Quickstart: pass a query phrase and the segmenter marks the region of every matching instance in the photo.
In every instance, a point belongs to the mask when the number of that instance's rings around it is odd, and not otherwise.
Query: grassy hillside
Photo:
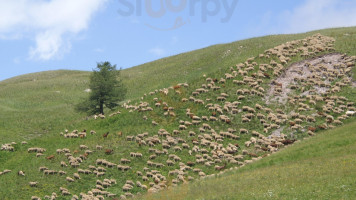
[[[57,132],[65,127],[73,127],[73,122],[83,119],[85,116],[77,114],[73,110],[73,105],[86,95],[84,91],[88,86],[88,72],[72,71],[64,71],[56,71],[36,73],[17,77],[0,82],[0,123],[0,140],[6,142],[24,140],[45,134]],[[265,50],[291,40],[300,39],[318,32],[324,35],[334,37],[336,40],[335,47],[338,52],[356,55],[356,51],[354,44],[356,33],[356,27],[347,28],[329,29],[310,32],[302,34],[276,35],[262,37],[249,39],[226,44],[221,44],[190,52],[162,59],[149,63],[123,70],[123,74],[124,81],[128,88],[127,99],[135,99],[140,97],[145,93],[161,88],[167,87],[182,82],[191,82],[205,74],[224,71],[228,67],[245,60],[250,57],[255,56],[261,53]]]
[[[134,99],[130,105],[126,104],[119,108],[120,114],[101,120],[80,120],[84,117],[71,112],[73,101],[85,95],[85,72],[70,73],[64,70],[60,76],[57,72],[49,72],[35,75],[36,77],[45,76],[34,81],[32,75],[2,82],[4,90],[11,96],[11,89],[5,89],[13,86],[13,91],[19,90],[23,92],[13,93],[14,104],[10,107],[12,101],[4,94],[5,113],[16,120],[19,113],[23,114],[22,120],[15,122],[2,121],[8,128],[1,133],[1,144],[15,141],[14,151],[0,151],[0,172],[8,168],[13,172],[0,175],[0,196],[4,199],[29,199],[33,194],[42,198],[55,192],[59,195],[59,199],[69,199],[73,195],[92,191],[96,186],[97,179],[116,179],[117,183],[102,190],[118,196],[125,194],[124,188],[126,180],[139,181],[150,190],[163,186],[169,186],[202,176],[217,173],[216,166],[235,167],[260,159],[280,147],[283,141],[306,138],[308,127],[314,127],[317,135],[323,128],[331,128],[352,119],[344,115],[346,111],[353,108],[356,101],[356,89],[348,82],[352,67],[345,64],[354,62],[355,58],[339,56],[340,64],[324,69],[328,62],[323,61],[322,65],[316,64],[315,76],[302,81],[298,80],[294,83],[303,87],[296,87],[289,94],[291,99],[296,101],[283,105],[278,103],[266,104],[265,98],[273,80],[283,74],[290,64],[308,58],[336,52],[347,52],[350,56],[355,55],[356,28],[322,30],[323,35],[332,35],[336,40],[334,44],[332,38],[315,35],[306,39],[293,42],[285,54],[290,60],[288,64],[282,62],[283,58],[268,52],[260,58],[259,54],[286,41],[297,40],[316,33],[293,35],[271,36],[252,39],[224,45],[219,45],[209,48],[156,61],[156,65],[132,68],[123,71],[124,76],[131,74],[131,78],[126,80],[132,92],[130,96]],[[75,128],[80,132],[84,129],[88,130],[85,138],[65,138],[63,132],[66,127],[70,134]],[[49,133],[29,140],[27,144],[20,144],[24,136],[37,130],[41,130],[35,134]],[[67,172],[65,175],[48,175],[38,170],[40,166],[45,166],[50,170]],[[81,179],[70,182],[66,181],[66,177],[73,177],[79,169],[90,170],[90,174],[80,174]],[[145,93],[167,86],[176,87],[163,92],[157,92],[147,96],[142,101],[137,99]],[[187,76],[179,72],[182,68],[177,67],[176,63],[183,63],[193,59],[187,67],[191,70]],[[323,95],[311,90],[321,82],[330,86],[321,88],[331,92]],[[42,156],[36,157],[36,153],[26,153],[30,147],[39,147],[47,149]],[[104,159],[114,164],[114,169],[98,163],[96,159]],[[266,137],[281,128],[284,135],[274,137],[273,141]],[[135,184],[134,188],[127,190],[134,194],[147,192]],[[262,139],[262,143],[246,145],[252,136]],[[223,54],[226,59],[220,59],[219,54],[229,50],[238,54],[229,56]],[[56,149],[68,148],[72,154],[57,154]],[[60,187],[67,188],[71,196],[61,196]],[[102,176],[95,175],[101,166],[107,172]],[[131,152],[142,153],[142,158],[131,157]],[[117,170],[121,165],[130,166],[128,171]],[[242,68],[235,65],[243,63],[253,55],[253,60],[245,63]],[[86,145],[92,152],[85,153],[85,149],[80,149],[80,145]],[[120,163],[121,158],[131,159],[129,164]],[[30,180],[38,182],[37,187],[29,187]],[[148,80],[152,81],[152,85],[146,84],[139,89],[140,84]],[[228,75],[234,74],[230,80],[218,81]],[[178,82],[187,82],[189,86],[176,86]],[[149,179],[144,181],[138,172],[142,172]],[[302,113],[295,117],[291,116],[293,110]],[[40,91],[46,97],[39,98],[35,93]],[[31,128],[31,132],[21,131],[21,127]],[[186,130],[174,131],[180,129],[181,124],[186,124]],[[16,175],[21,170],[27,174],[23,177]],[[266,67],[264,75],[260,73],[262,68],[260,64]],[[127,141],[127,136],[133,136],[135,141]],[[314,95],[303,98],[306,91]],[[202,84],[213,84],[216,90]],[[200,87],[205,87],[204,92],[196,92]],[[14,111],[17,105],[23,106],[21,110]],[[65,162],[69,167],[61,167],[60,162]],[[160,67],[161,73],[151,74]],[[168,74],[160,80],[154,77]],[[106,154],[105,150],[113,150],[113,154]],[[53,83],[61,81],[62,88]],[[78,164],[80,167],[71,167],[70,163]],[[299,119],[298,126],[290,125]],[[59,101],[57,94],[65,94]],[[306,116],[313,116],[314,120],[307,120]],[[279,53],[284,52],[284,48],[277,48]],[[217,80],[206,82],[207,77]],[[95,130],[97,134],[89,134],[90,130]],[[97,144],[103,146],[102,150],[96,148]],[[236,92],[243,90],[244,97]],[[245,45],[247,50],[237,50]],[[202,170],[203,174],[197,173],[193,170]],[[250,114],[250,120],[242,122]],[[102,134],[110,132],[106,139]],[[42,79],[44,84],[35,84]],[[82,162],[78,161],[79,156],[83,157]],[[277,62],[269,67],[272,60]],[[56,110],[56,105],[64,105]],[[22,85],[18,90],[15,84]],[[211,120],[213,116],[217,117],[216,121]],[[329,75],[332,79],[322,78]],[[184,98],[191,99],[185,103]],[[193,122],[199,125],[188,125]],[[189,171],[188,164],[193,166]],[[194,56],[199,58],[194,62]],[[194,121],[194,116],[200,119]],[[166,59],[167,65],[162,64]],[[220,101],[222,96],[227,97]],[[329,110],[330,105],[335,105]],[[73,98],[68,102],[64,101]]]
[[[336,39],[335,49],[339,52],[351,55],[356,55],[356,50],[353,44],[356,36],[356,27],[349,28],[342,28],[321,30],[300,34],[273,35],[248,39],[230,43],[216,45],[202,49],[173,56],[124,70],[123,74],[131,91],[128,95],[128,99],[140,97],[143,94],[158,88],[168,87],[176,83],[187,82],[191,82],[202,75],[224,70],[228,66],[233,66],[240,62],[245,61],[248,57],[253,57],[268,49],[291,40],[301,39],[316,33],[320,33],[326,36],[330,36]]]
[[[245,199],[355,199],[356,180],[356,160],[355,156],[356,150],[356,135],[354,130],[356,129],[356,122],[352,122],[342,127],[321,133],[316,136],[300,142],[268,157],[239,169],[227,172],[214,178],[198,181],[192,184],[184,184],[175,188],[156,194],[147,195],[139,198],[148,199]]]
[[[17,77],[0,82],[0,140],[5,143],[12,141],[28,140],[35,137],[50,133],[54,130],[58,130],[78,120],[81,120],[81,115],[73,111],[73,106],[78,100],[86,95],[85,90],[88,86],[88,73],[77,71],[50,71],[45,72],[30,74]]]

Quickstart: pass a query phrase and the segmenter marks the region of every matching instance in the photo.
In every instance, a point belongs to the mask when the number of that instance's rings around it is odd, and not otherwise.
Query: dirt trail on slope
[[[272,84],[269,90],[267,91],[266,102],[268,104],[272,102],[276,102],[285,104],[287,102],[288,96],[292,91],[293,89],[290,88],[291,85],[299,86],[295,79],[306,78],[313,73],[308,65],[309,64],[312,66],[323,65],[329,70],[333,70],[335,65],[342,64],[344,63],[344,59],[343,54],[333,53],[334,54],[329,54],[321,56],[314,58],[308,59],[295,63],[288,67],[288,69],[279,77],[275,81],[278,83],[282,84],[282,91],[277,96],[274,91],[277,86],[278,85]],[[317,94],[323,94],[330,89],[326,87],[320,87],[315,84],[314,88]],[[320,72],[313,72],[323,77],[322,71]],[[327,84],[331,83],[327,80],[323,81]],[[305,95],[309,94],[306,90]],[[353,85],[356,86],[356,84],[354,81]]]

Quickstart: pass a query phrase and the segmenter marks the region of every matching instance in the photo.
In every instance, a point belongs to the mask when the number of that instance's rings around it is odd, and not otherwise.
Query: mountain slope
[[[59,131],[63,126],[72,127],[74,122],[84,119],[86,117],[73,111],[73,107],[79,100],[87,94],[83,91],[88,87],[88,72],[70,71],[63,70],[59,71],[54,71],[30,74],[17,77],[0,82],[0,123],[0,137],[1,141],[8,142],[16,140],[25,140],[45,134]],[[356,51],[353,44],[356,36],[356,27],[348,28],[328,29],[300,34],[280,35],[275,35],[249,39],[226,44],[221,44],[190,52],[162,59],[135,67],[123,70],[122,74],[124,82],[128,88],[127,99],[136,99],[140,97],[144,94],[159,88],[167,87],[182,82],[190,82],[196,80],[196,78],[206,74],[224,71],[227,66],[233,66],[237,63],[242,62],[248,58],[260,54],[265,50],[291,40],[300,39],[319,32],[327,36],[333,36],[336,40],[335,47],[338,52],[356,55]]]
[[[87,95],[84,91],[88,86],[88,72],[72,71],[66,71],[53,71],[24,75],[0,82],[0,113],[0,140],[5,142],[17,140],[27,140],[48,133],[53,129],[57,130],[77,120],[81,119],[82,116],[74,111],[73,105]]]
[[[353,119],[345,113],[355,109],[356,91],[351,82],[352,71],[356,57],[334,53],[349,49],[351,43],[337,48],[338,40],[315,33],[313,36],[279,45],[274,48],[265,49],[251,58],[223,66],[219,70],[199,76],[185,84],[170,83],[172,87],[159,90],[148,90],[149,94],[141,99],[125,103],[115,115],[107,115],[105,119],[90,119],[76,122],[68,126],[62,123],[62,129],[52,129],[50,133],[21,144],[21,140],[0,147],[6,151],[0,151],[0,160],[3,164],[0,169],[0,196],[5,199],[28,199],[33,195],[44,197],[55,192],[63,199],[69,199],[73,195],[88,195],[92,193],[110,196],[129,195],[147,191],[154,192],[167,187],[214,174],[226,168],[242,166],[259,160],[284,146],[311,135],[319,134],[320,130],[334,127]],[[313,57],[319,62],[306,64],[308,70],[313,71],[312,75],[300,70],[289,84],[275,82],[289,70],[291,64]],[[271,103],[266,103],[267,93],[272,86],[274,96],[282,96],[284,88],[290,88],[288,101],[284,104],[279,103],[277,99]],[[337,63],[333,64],[326,59],[317,58],[331,52],[338,55]],[[97,185],[105,179],[115,179],[116,183],[107,184],[104,189]],[[37,187],[30,187],[29,181],[38,182]],[[19,170],[26,172],[24,177],[16,175]],[[67,178],[78,177],[75,173],[79,173],[81,178],[73,181]],[[44,165],[50,171],[39,171]],[[4,174],[6,168],[13,171]],[[71,195],[65,196],[68,191]]]

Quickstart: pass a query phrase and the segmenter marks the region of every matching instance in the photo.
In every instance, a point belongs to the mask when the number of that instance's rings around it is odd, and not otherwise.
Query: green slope
[[[73,105],[80,101],[80,99],[86,95],[84,91],[88,86],[88,72],[72,71],[61,70],[57,71],[43,72],[25,75],[6,80],[0,82],[0,141],[7,142],[18,140],[26,140],[41,135],[49,133],[53,130],[57,131],[66,127],[73,127],[73,123],[86,117],[78,114],[73,111]],[[229,66],[233,66],[237,63],[242,62],[248,58],[260,54],[265,50],[291,40],[301,39],[319,32],[324,35],[334,37],[336,41],[335,47],[338,52],[356,55],[356,51],[354,44],[356,33],[356,28],[352,27],[348,28],[328,29],[300,34],[276,35],[254,38],[230,43],[217,45],[194,51],[162,59],[135,67],[123,70],[122,74],[124,81],[128,88],[127,99],[136,99],[156,89],[167,87],[182,82],[191,82],[205,74],[224,71]]]
[[[41,135],[50,133],[53,129],[57,130],[72,123],[77,120],[81,119],[82,116],[74,112],[73,105],[87,94],[83,91],[87,88],[88,82],[88,72],[72,71],[66,71],[53,71],[30,74],[17,77],[0,82],[0,141],[4,142],[27,140]]]
[[[66,187],[74,194],[86,192],[94,187],[96,179],[111,178],[117,179],[117,185],[106,189],[110,192],[123,195],[122,188],[126,180],[138,180],[136,173],[144,168],[150,155],[148,146],[139,146],[134,142],[125,141],[126,136],[133,136],[146,132],[151,136],[157,135],[158,130],[163,128],[170,132],[178,128],[179,120],[192,120],[186,114],[186,108],[190,108],[197,116],[212,115],[205,106],[191,102],[181,103],[182,96],[187,98],[206,81],[202,76],[221,78],[227,72],[231,73],[230,68],[252,56],[257,56],[265,50],[287,41],[303,38],[316,32],[294,35],[269,36],[241,41],[229,44],[219,45],[164,59],[138,67],[131,68],[123,71],[123,75],[130,78],[125,79],[131,91],[129,97],[135,99],[155,89],[175,85],[180,82],[188,82],[191,87],[179,89],[181,95],[171,91],[167,96],[160,93],[144,98],[153,108],[155,102],[152,98],[157,98],[173,107],[176,116],[165,117],[163,108],[154,108],[152,112],[139,112],[120,108],[121,114],[102,120],[81,120],[85,117],[75,113],[71,110],[76,101],[85,96],[88,72],[73,72],[69,71],[49,72],[28,75],[0,82],[2,107],[1,134],[1,144],[14,141],[19,143],[15,145],[15,152],[0,151],[0,170],[11,169],[12,173],[0,176],[0,196],[4,199],[27,199],[33,195],[43,197],[54,192],[59,193],[59,187]],[[82,179],[72,183],[65,182],[65,177],[77,172],[77,168],[65,167],[60,167],[60,161],[68,162],[65,156],[56,154],[56,148],[69,148],[75,157],[85,153],[78,148],[81,144],[87,145],[93,151],[79,168],[86,169],[91,165],[95,165],[96,158],[104,158],[117,164],[121,158],[129,158],[133,161],[130,165],[132,169],[128,172],[122,172],[116,169],[107,169],[107,175],[99,178],[92,175],[82,175]],[[336,38],[335,51],[356,55],[356,50],[354,46],[356,39],[356,28],[322,30],[317,32]],[[235,116],[228,114],[232,119],[232,125],[221,122],[209,122],[217,131],[225,131],[229,128],[256,130],[262,133],[264,128],[256,118],[246,124],[241,123],[241,113]],[[203,99],[210,98],[215,102],[216,98],[222,91],[231,94],[227,101],[236,101],[236,89],[248,87],[235,84],[229,79],[226,84],[218,84],[223,88],[219,91],[211,91],[198,97]],[[98,133],[83,139],[66,139],[58,134],[66,128],[82,130],[94,130]],[[193,137],[188,137],[188,131],[182,131],[181,137],[192,147],[194,139],[199,139],[202,135],[196,125],[189,129],[199,133]],[[51,176],[45,175],[37,170],[41,166],[46,166],[50,169],[57,170],[65,170],[68,174],[64,176],[55,175]],[[244,147],[244,142],[250,138],[251,134],[241,135],[240,140],[226,139],[222,142],[224,146],[238,143],[243,149],[252,150]],[[169,149],[169,154],[176,153],[181,158],[181,162],[195,161],[195,157],[188,155],[188,149],[179,152]],[[352,102],[356,101],[356,89],[348,86],[340,94],[348,98]],[[263,100],[256,96],[248,96],[241,104],[254,107],[256,103],[264,104]],[[28,147],[41,147],[47,149],[44,156],[36,158],[34,154],[27,153]],[[170,182],[174,177],[168,175],[169,171],[179,167],[179,161],[172,166],[166,166],[159,170]],[[215,173],[214,166],[210,167],[200,163],[198,167],[208,174]],[[101,150],[95,150],[98,144],[104,146],[104,149],[113,149],[115,154],[107,155]],[[143,159],[130,158],[131,152],[143,152]],[[314,123],[302,123],[306,126],[313,126],[320,125],[324,119],[320,118]],[[167,155],[157,157],[154,162],[166,163]],[[39,181],[38,188],[32,188],[28,185],[28,181]],[[20,170],[26,171],[26,177],[18,177],[16,172]],[[266,90],[269,86],[269,79],[264,79],[265,83],[261,84]],[[145,191],[136,187],[130,192],[135,193]],[[306,136],[305,132],[300,131],[297,138],[302,138]],[[103,139],[102,134],[110,131],[109,138]],[[160,125],[152,127],[151,120],[157,121]],[[233,52],[230,57],[226,55],[221,57],[228,50]],[[305,59],[297,55],[292,62]],[[54,160],[44,159],[50,155],[56,155]],[[190,73],[182,74],[180,65]],[[270,62],[265,59],[256,59],[260,63]],[[29,143],[25,145],[19,144],[25,138]],[[122,137],[115,134],[119,131],[124,132]],[[189,172],[189,175],[198,178],[197,174]],[[163,148],[161,144],[157,144],[155,148],[159,149]],[[326,102],[321,102],[316,107],[320,108]],[[271,105],[273,110],[280,105]],[[148,117],[146,122],[143,118],[144,114]],[[332,113],[336,118],[341,114]],[[45,135],[27,140],[41,134]],[[291,106],[286,108],[290,110],[295,108]],[[307,110],[306,115],[313,114]],[[70,197],[62,197],[58,199],[67,199]],[[153,84],[143,84],[147,81]],[[143,183],[149,186],[149,181]],[[247,49],[240,50],[240,46]],[[132,101],[138,104],[139,100]],[[228,167],[235,166],[229,163]],[[78,154],[73,152],[79,150]],[[252,158],[248,155],[246,159]]]

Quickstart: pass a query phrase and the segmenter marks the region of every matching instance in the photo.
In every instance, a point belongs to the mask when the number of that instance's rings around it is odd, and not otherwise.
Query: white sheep
[[[75,179],[80,179],[80,175],[78,173],[74,173],[73,176]]]
[[[19,171],[18,174],[18,175],[23,176],[25,176],[25,173],[23,171]]]
[[[70,177],[66,177],[66,181],[70,182],[74,182],[74,179]]]
[[[248,134],[248,130],[246,129],[240,129],[240,134]]]
[[[348,116],[354,116],[356,112],[354,111],[347,111],[346,114]]]
[[[38,182],[29,182],[30,187],[36,187],[38,184]]]
[[[87,149],[89,148],[85,145],[80,145],[80,147],[78,147],[82,150]]]

